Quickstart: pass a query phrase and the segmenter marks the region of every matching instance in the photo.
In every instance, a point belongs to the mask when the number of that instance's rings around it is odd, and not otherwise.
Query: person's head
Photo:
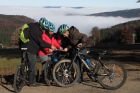
[[[55,25],[53,23],[49,21],[49,34],[53,34],[55,31]]]
[[[40,18],[39,23],[42,29],[44,30],[48,30],[49,28],[49,21],[45,18]]]
[[[59,33],[65,37],[69,37],[69,30],[68,32],[69,26],[66,24],[62,24],[61,26],[60,24],[59,30],[58,28]]]

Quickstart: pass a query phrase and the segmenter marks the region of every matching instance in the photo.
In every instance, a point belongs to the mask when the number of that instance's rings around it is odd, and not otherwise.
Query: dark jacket
[[[61,39],[61,46],[62,48],[66,48],[70,43],[68,38],[66,37],[62,37],[64,36],[60,34],[58,30],[57,33],[54,33],[53,36],[55,39]]]
[[[29,38],[30,41],[26,44],[26,47],[29,49],[27,51],[33,54],[37,54],[39,50],[43,50],[45,48],[51,48],[51,45],[46,43],[42,40],[42,33],[43,33],[41,28],[40,27],[39,23],[32,23],[28,24],[29,26],[30,27],[24,30],[27,30],[25,34],[26,38]]]
[[[76,27],[72,26],[71,26],[69,30],[69,35],[68,40],[69,38],[70,44],[71,46],[67,46],[70,48],[72,46],[76,46],[77,44],[82,43],[84,48],[85,44],[86,46],[87,37],[88,36],[84,34],[79,32],[79,31]]]

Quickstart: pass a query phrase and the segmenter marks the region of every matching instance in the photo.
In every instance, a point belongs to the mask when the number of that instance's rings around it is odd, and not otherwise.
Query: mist
[[[13,15],[24,15],[31,18],[35,19],[37,22],[41,17],[45,17],[49,20],[53,22],[56,26],[56,32],[59,25],[64,24],[64,23],[70,25],[68,26],[73,26],[77,27],[80,31],[88,35],[93,27],[98,26],[100,28],[105,28],[110,27],[117,24],[122,23],[129,21],[139,19],[137,18],[131,18],[113,17],[102,17],[88,16],[84,16],[86,15],[96,13],[108,11],[113,11],[117,9],[110,9],[104,8],[106,9],[100,8],[86,7],[78,9],[74,8],[66,7],[54,8],[50,8],[32,7],[19,7],[7,6],[9,7],[4,6],[0,6],[0,14]],[[73,15],[68,15],[68,14],[72,14]]]

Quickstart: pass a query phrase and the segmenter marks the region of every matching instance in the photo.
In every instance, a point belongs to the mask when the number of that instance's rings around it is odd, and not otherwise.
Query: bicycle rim
[[[25,83],[23,79],[24,75],[22,66],[21,65],[17,67],[16,73],[14,77],[14,85],[13,86],[16,93],[20,92],[24,85],[24,83]]]
[[[125,69],[124,70],[123,66],[120,65],[115,63],[108,63],[104,65],[106,66],[104,67],[100,67],[99,71],[98,72],[99,76],[98,77],[98,81],[104,88],[109,89],[117,89],[121,87],[124,83],[126,81],[127,75]]]

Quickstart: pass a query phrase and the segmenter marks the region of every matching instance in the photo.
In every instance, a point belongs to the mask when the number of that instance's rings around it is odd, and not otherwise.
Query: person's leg
[[[43,68],[46,67],[48,67],[44,69],[50,69],[51,67],[52,62],[51,61],[51,57],[46,55],[47,56],[39,56],[41,60],[43,67]]]
[[[28,60],[29,70],[29,82],[31,85],[35,83],[36,83],[35,74],[36,69],[35,65],[37,60],[37,56],[34,54],[32,54],[28,52],[27,55],[28,53],[28,58],[29,62]]]
[[[47,56],[39,56],[41,60],[43,69],[44,69],[45,72],[46,70],[47,76],[45,78],[49,79],[45,82],[49,85],[50,85],[52,78],[52,71],[51,73],[52,66],[51,57],[46,55]]]

